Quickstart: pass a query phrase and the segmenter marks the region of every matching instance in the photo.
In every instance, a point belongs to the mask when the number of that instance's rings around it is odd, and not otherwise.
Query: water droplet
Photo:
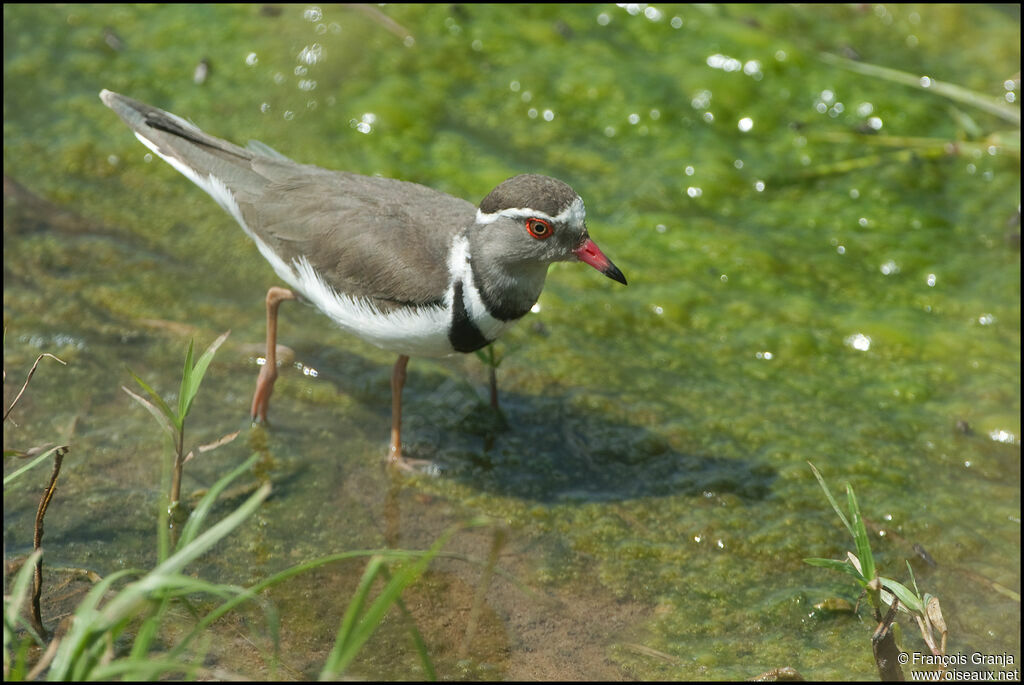
[[[849,336],[844,339],[844,344],[858,351],[865,351],[869,350],[872,342],[870,337],[861,333],[857,333]]]
[[[708,90],[702,90],[691,99],[691,108],[698,110],[704,110],[709,106],[712,98],[712,93]]]
[[[304,47],[297,57],[299,61],[311,66],[322,60],[323,54],[322,47],[317,43],[312,44],[312,45]]]
[[[660,21],[663,17],[663,13],[654,6],[647,6],[644,10],[644,16],[649,20],[653,22]]]

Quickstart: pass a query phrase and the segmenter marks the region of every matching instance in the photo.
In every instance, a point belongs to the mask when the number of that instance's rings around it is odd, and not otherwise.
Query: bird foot
[[[419,475],[438,476],[441,472],[441,467],[434,462],[429,460],[404,457],[400,454],[396,454],[392,453],[389,457],[387,463],[389,468],[394,468],[402,472],[412,475]]]

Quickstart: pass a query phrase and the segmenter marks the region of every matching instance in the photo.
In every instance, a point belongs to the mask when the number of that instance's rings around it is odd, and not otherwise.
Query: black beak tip
[[[606,276],[624,285],[628,285],[626,278],[622,273],[615,265],[610,263],[608,268],[602,272],[606,275]]]

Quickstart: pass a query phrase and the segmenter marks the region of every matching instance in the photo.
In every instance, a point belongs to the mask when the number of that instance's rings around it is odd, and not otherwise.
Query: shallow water
[[[275,492],[256,517],[194,570],[210,580],[245,583],[318,555],[358,548],[427,548],[448,525],[485,513],[508,531],[500,562],[521,584],[495,577],[473,640],[461,649],[480,567],[445,559],[408,600],[444,678],[732,679],[788,665],[810,678],[873,678],[870,616],[814,609],[825,598],[858,599],[848,578],[803,564],[804,557],[839,557],[853,547],[806,466],[813,461],[837,494],[849,481],[878,537],[872,541],[881,573],[908,583],[907,558],[922,589],[941,598],[952,652],[1020,655],[1020,605],[1000,589],[1020,590],[1020,291],[1019,12],[984,6],[453,6],[315,7],[4,5],[4,245],[5,407],[38,354],[51,351],[69,364],[43,363],[5,428],[5,449],[65,440],[73,444],[46,526],[49,563],[110,571],[153,563],[163,435],[119,388],[132,382],[126,366],[172,397],[189,338],[201,349],[225,329],[233,332],[210,368],[188,424],[191,445],[243,428],[243,437],[186,465],[185,493],[206,487],[256,449]],[[504,428],[487,407],[486,370],[475,356],[410,363],[404,430],[410,453],[444,467],[440,477],[392,478],[382,467],[388,433],[390,355],[340,333],[312,308],[283,307],[280,340],[296,353],[276,385],[269,431],[248,428],[246,417],[264,323],[263,294],[277,279],[244,235],[209,198],[145,149],[96,96],[103,87],[166,108],[235,143],[255,138],[302,162],[419,182],[477,202],[506,176],[531,171],[561,177],[584,196],[591,235],[630,280],[626,289],[577,263],[553,266],[539,308],[497,343]],[[362,567],[354,563],[300,578],[274,595],[284,611],[282,677],[316,676]],[[417,660],[397,619],[371,641],[352,674],[368,678],[419,677]],[[5,554],[27,551],[43,468],[5,493]],[[835,65],[821,52],[930,77],[929,88],[913,87]],[[1017,112],[1018,123],[934,91],[934,80],[957,84]],[[265,673],[257,652],[225,645],[211,656],[237,673]],[[457,534],[451,550],[485,559],[491,532]],[[907,650],[925,650],[910,621],[902,619]],[[930,567],[910,549],[916,542],[938,563]],[[204,58],[210,70],[201,86],[192,77]]]

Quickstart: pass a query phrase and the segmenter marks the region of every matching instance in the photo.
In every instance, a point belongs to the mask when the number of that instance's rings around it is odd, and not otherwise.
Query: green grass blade
[[[164,596],[157,607],[143,622],[136,634],[130,654],[130,658],[141,659],[145,658],[157,636],[162,622],[165,618],[171,598]]]
[[[429,654],[426,643],[404,601],[399,597],[396,601],[396,605],[407,621],[410,633],[413,641],[427,680],[435,683],[438,679],[437,673]]]
[[[894,580],[880,576],[879,578],[884,588],[894,594],[906,608],[915,613],[923,613],[925,608],[924,603],[914,592],[902,584]]]
[[[121,386],[123,391],[151,413],[158,423],[167,433],[173,443],[175,440],[176,430],[172,423],[176,423],[176,419],[172,416],[169,420],[158,407],[146,399],[130,390],[125,386]]]
[[[252,465],[259,459],[259,454],[253,454],[244,462],[229,473],[217,481],[200,501],[189,517],[182,529],[177,548],[180,549],[191,543],[196,536],[216,502],[217,498],[229,484],[242,474],[251,469]]]
[[[152,399],[153,404],[160,410],[171,424],[180,429],[180,423],[179,419],[163,398],[140,377],[129,368],[127,370],[136,382]]]
[[[61,642],[48,673],[48,679],[56,681],[82,680],[96,660],[84,656],[104,630],[95,624],[98,618],[97,607],[100,601],[114,583],[126,575],[142,573],[138,570],[126,569],[111,574],[92,587],[76,608],[70,629]]]
[[[342,666],[339,672],[343,672],[355,657],[361,647],[377,629],[387,613],[400,597],[401,593],[410,585],[416,581],[425,569],[431,557],[425,555],[418,561],[404,568],[393,576],[382,591],[375,599],[363,618],[356,627],[353,638],[346,653],[342,655]]]
[[[230,331],[226,331],[217,338],[204,352],[195,363],[194,367],[189,367],[192,349],[190,344],[189,354],[186,359],[186,369],[183,376],[182,391],[180,407],[182,417],[187,415],[209,365],[218,349],[230,335]]]
[[[183,425],[187,412],[187,408],[191,400],[189,396],[191,392],[191,380],[193,365],[194,340],[190,340],[185,359],[180,389],[178,399],[178,419]]]
[[[819,484],[835,512],[839,517],[849,532],[851,537],[855,537],[854,529],[848,521],[821,475],[812,463],[808,462],[811,469]]]
[[[270,494],[271,487],[270,483],[265,483],[233,512],[196,538],[187,546],[179,550],[164,562],[154,569],[153,573],[170,573],[177,572],[203,554],[245,521],[250,516]]]
[[[484,348],[474,351],[476,356],[487,366],[497,369],[503,360],[503,357],[498,355],[495,350],[493,342]]]
[[[108,664],[98,666],[90,675],[91,679],[98,681],[111,681],[118,679],[135,682],[165,680],[169,674],[183,674],[185,678],[194,678],[202,674],[205,670],[201,664],[191,664],[150,655],[143,657],[130,657],[117,659]]]
[[[13,632],[21,614],[22,607],[28,594],[28,589],[33,577],[35,564],[42,553],[40,549],[28,556],[14,579],[9,598],[5,600],[4,613],[4,640],[5,656],[8,652],[8,648],[13,639]]]
[[[825,62],[853,72],[898,83],[936,94],[949,99],[976,107],[1005,120],[1017,126],[1021,124],[1020,108],[1011,105],[992,96],[974,91],[954,84],[941,81],[928,77],[927,81],[920,75],[858,61],[851,60],[828,53],[819,53],[820,58]]]
[[[198,594],[208,594],[218,598],[230,598],[246,591],[238,586],[216,583],[199,579],[187,574],[177,573],[160,575],[155,584],[155,591],[151,594],[160,598],[172,598],[187,597]]]
[[[34,468],[44,461],[52,454],[58,450],[67,447],[67,445],[60,445],[49,449],[28,463],[4,477],[3,484],[5,488],[10,483],[17,479],[23,473]]]
[[[383,559],[375,555],[369,561],[355,593],[350,600],[336,636],[333,648],[325,663],[321,673],[320,680],[326,680],[335,678],[347,668],[348,662],[342,663],[343,656],[349,653],[354,642],[353,632],[357,622],[357,618],[363,607],[369,594],[370,589],[383,567]],[[362,645],[355,645],[356,649]]]
[[[916,596],[920,597],[920,590],[917,584],[915,575],[909,560],[905,560],[906,565],[910,576],[911,581],[913,585],[914,593]]]
[[[852,487],[848,483],[847,488],[848,505],[853,519],[853,526],[854,538],[857,550],[857,555],[861,563],[863,576],[870,582],[875,576],[875,565],[867,531]]]
[[[431,561],[440,551],[454,533],[454,529],[448,529],[424,555],[395,574],[376,598],[354,629],[343,650],[338,654],[336,659],[329,659],[321,674],[321,679],[335,677],[345,671],[354,659],[362,645],[367,641],[383,620],[386,614],[400,597],[402,592],[419,578]]]

